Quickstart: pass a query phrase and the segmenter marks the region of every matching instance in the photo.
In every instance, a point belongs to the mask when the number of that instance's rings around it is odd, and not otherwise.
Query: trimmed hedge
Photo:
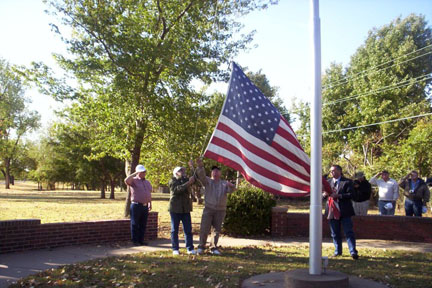
[[[254,235],[268,233],[270,232],[271,222],[271,209],[277,204],[273,196],[273,195],[253,186],[245,186],[240,188],[228,196],[226,216],[224,223],[224,229],[226,233],[238,235]]]

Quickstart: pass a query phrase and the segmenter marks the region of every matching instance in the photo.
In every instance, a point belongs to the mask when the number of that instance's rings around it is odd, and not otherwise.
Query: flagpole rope
[[[201,106],[198,102],[198,111],[195,126],[195,130],[193,140],[193,145],[190,156],[189,158],[192,159],[196,146],[196,138],[198,123]],[[215,25],[217,17],[218,11],[217,0],[215,1],[214,12],[214,17],[213,22],[211,27],[213,28]],[[207,55],[208,59],[210,56],[211,50],[210,47]],[[217,28],[216,30],[218,33],[219,29],[219,25],[217,25]],[[218,46],[218,42],[216,42],[216,46]],[[202,157],[201,154],[202,154],[201,152],[200,157]],[[194,170],[194,174],[195,176],[195,172]]]
[[[217,27],[216,31],[219,32],[219,25],[215,25],[216,23],[217,16],[218,12],[218,4],[217,0],[215,2],[214,20],[213,18],[213,20],[212,27],[216,26]],[[199,117],[198,115],[197,118],[195,125],[194,142],[194,146],[191,152],[191,156],[190,158],[191,160],[196,146],[195,144],[197,129]],[[197,178],[196,172],[198,168],[199,167],[191,167],[192,169],[192,177],[193,177],[200,183],[202,187],[206,187],[205,186],[200,180],[198,176]],[[202,158],[204,153],[205,145],[207,141],[209,133],[207,131],[205,140],[204,141],[202,145],[203,146],[199,157]],[[213,110],[212,120],[214,116],[216,111],[216,106]],[[207,57],[209,57],[211,52],[211,51],[210,47],[208,53]],[[216,41],[216,48],[218,48],[218,41]],[[200,112],[201,106],[199,106],[198,114]]]
[[[356,129],[368,127],[373,126],[389,123],[402,121],[405,120],[423,117],[430,116],[432,115],[432,113],[424,113],[426,114],[421,114],[407,117],[389,120],[375,123],[357,126],[352,127],[348,127],[339,129],[332,130],[323,132],[323,134],[327,134],[349,130],[356,130]]]
[[[347,80],[353,78],[359,78],[356,76],[359,76],[367,72],[378,72],[389,68],[398,65],[411,61],[430,54],[432,53],[432,51],[427,52],[421,55],[416,56],[412,58],[405,60],[401,62],[395,63],[392,65],[375,70],[377,68],[407,56],[423,50],[432,47],[432,44],[426,46],[406,54],[402,55],[398,57],[370,68],[359,72],[352,75],[348,76],[341,80],[339,80],[335,82],[322,87],[324,89],[329,89],[337,87],[344,84],[348,82]]]

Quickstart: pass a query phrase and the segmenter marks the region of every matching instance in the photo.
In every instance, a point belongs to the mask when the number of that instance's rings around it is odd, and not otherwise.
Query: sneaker
[[[211,253],[214,255],[221,255],[221,253],[218,249],[214,249],[210,251],[212,252]]]
[[[188,249],[187,254],[191,255],[195,255],[198,253],[194,250],[189,250]]]
[[[200,248],[197,249],[197,254],[203,254],[204,250]]]
[[[354,253],[356,254],[353,254],[351,255],[354,260],[357,260],[359,258],[358,254]]]
[[[173,250],[173,255],[176,256],[180,255],[179,250]]]

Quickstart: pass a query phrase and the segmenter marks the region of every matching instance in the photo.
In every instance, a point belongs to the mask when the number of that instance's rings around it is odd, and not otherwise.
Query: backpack
[[[371,195],[371,186],[369,182],[363,183],[362,184],[357,180],[354,181],[354,189],[352,195],[352,200],[355,202],[363,202],[369,200]],[[355,186],[359,185],[358,186],[358,187]]]

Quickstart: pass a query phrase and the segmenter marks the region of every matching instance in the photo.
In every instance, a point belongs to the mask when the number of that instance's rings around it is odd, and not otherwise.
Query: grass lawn
[[[169,251],[136,254],[120,257],[114,257],[90,261],[49,270],[26,278],[11,287],[45,287],[56,286],[79,287],[214,287],[238,287],[242,280],[258,274],[308,268],[308,250],[306,246],[299,247],[285,246],[279,247],[266,246],[262,247],[225,248],[221,257],[207,255],[199,256],[185,256],[173,257]],[[356,261],[352,260],[348,254],[336,259],[330,259],[328,269],[335,270],[349,274],[385,283],[394,288],[431,287],[432,279],[432,254],[425,254],[373,249],[360,249],[361,258]],[[326,248],[323,254],[330,254],[332,249]]]
[[[116,199],[100,199],[100,191],[66,190],[59,189],[54,191],[38,191],[36,183],[30,182],[18,182],[8,190],[0,186],[0,220],[31,218],[41,219],[42,223],[63,222],[95,220],[114,219],[123,219],[125,192],[116,191]],[[307,213],[309,209],[309,201],[299,200],[295,199],[282,199],[278,201],[278,206],[282,206],[287,207],[289,211]],[[154,210],[167,215],[166,219],[170,218],[167,212],[168,204],[169,194],[153,193]],[[201,214],[202,206],[194,203],[194,211],[192,216]],[[369,214],[378,214],[376,207],[371,207]],[[402,215],[403,211],[400,208],[395,214]]]
[[[100,199],[100,191],[65,190],[45,191],[38,191],[36,183],[30,182],[17,182],[9,191],[0,186],[0,220],[23,219],[41,219],[41,223],[90,221],[100,220],[123,219],[126,192],[116,191],[116,199]],[[169,194],[153,193],[153,211],[159,212],[159,237],[169,237],[170,217],[168,211],[168,206]],[[304,200],[292,199],[282,199],[278,201],[278,206],[282,206],[287,207],[289,212],[295,212],[308,213],[309,209],[309,202]],[[196,232],[199,228],[203,206],[194,202],[194,210],[191,214],[194,232]],[[379,214],[375,206],[369,210],[369,214]],[[398,215],[403,215],[403,211],[399,209],[396,213]],[[432,216],[430,210],[425,216]]]
[[[8,190],[3,187],[0,188],[0,220],[25,219],[41,219],[41,223],[68,222],[72,222],[102,220],[123,219],[125,203],[126,192],[115,191],[116,199],[100,199],[100,191],[66,190],[44,191],[37,191],[37,184],[32,182],[15,182],[17,183]],[[170,217],[168,211],[168,206],[169,194],[153,193],[152,196],[153,211],[159,212],[160,236],[168,235],[170,223]],[[194,203],[194,210],[191,214],[195,229],[199,228],[203,206]]]

